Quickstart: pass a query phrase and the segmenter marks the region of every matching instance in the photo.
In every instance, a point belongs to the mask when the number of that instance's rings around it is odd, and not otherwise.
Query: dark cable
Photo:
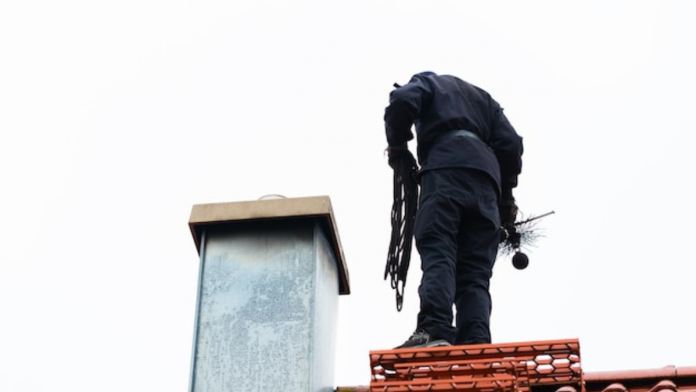
[[[397,311],[401,311],[403,303],[403,297],[410,260],[413,237],[413,230],[418,204],[418,196],[419,192],[417,180],[418,165],[410,151],[406,150],[397,157],[394,167],[393,194],[393,202],[391,214],[391,225],[392,229],[388,255],[384,276],[385,281],[390,275],[391,287],[396,290],[396,303]]]

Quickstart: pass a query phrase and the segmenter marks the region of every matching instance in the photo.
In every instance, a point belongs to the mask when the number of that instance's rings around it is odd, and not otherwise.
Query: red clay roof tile
[[[620,371],[589,372],[585,373],[586,392],[696,392],[696,367],[680,367],[668,366],[660,369],[628,370]]]

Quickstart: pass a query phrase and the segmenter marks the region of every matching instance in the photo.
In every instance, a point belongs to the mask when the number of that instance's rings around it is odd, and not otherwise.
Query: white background
[[[557,213],[540,222],[545,235],[529,253],[532,264],[524,271],[515,270],[508,259],[500,259],[494,270],[492,331],[494,342],[580,338],[584,371],[638,369],[696,365],[694,254],[693,170],[696,166],[694,117],[696,7],[689,1],[280,1],[76,1],[0,1],[0,390],[17,392],[187,391],[189,377],[198,258],[187,224],[192,204],[252,200],[273,192],[290,197],[330,195],[350,273],[352,294],[340,298],[336,385],[366,385],[370,379],[368,351],[398,346],[414,330],[418,301],[419,259],[414,253],[403,312],[395,311],[393,291],[382,277],[389,242],[392,175],[383,152],[386,145],[382,117],[393,82],[406,83],[412,74],[427,70],[456,75],[491,92],[525,141],[524,170],[515,194],[524,214]]]

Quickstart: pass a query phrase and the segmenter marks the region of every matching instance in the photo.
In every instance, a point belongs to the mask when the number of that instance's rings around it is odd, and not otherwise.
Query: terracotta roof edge
[[[585,372],[585,381],[589,382],[602,381],[613,381],[629,379],[669,378],[680,377],[696,377],[696,367],[676,367],[671,365],[663,368],[653,369],[635,370],[613,371]]]
[[[686,367],[677,367],[675,370],[677,376],[680,377],[696,377],[696,366],[688,366]]]

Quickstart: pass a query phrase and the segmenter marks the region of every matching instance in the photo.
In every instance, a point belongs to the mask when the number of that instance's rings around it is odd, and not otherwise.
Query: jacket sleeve
[[[493,118],[494,123],[492,129],[490,145],[495,154],[499,164],[501,172],[501,181],[502,195],[503,199],[512,199],[512,189],[517,186],[518,176],[521,172],[522,168],[522,162],[523,146],[522,137],[519,136],[503,112],[503,109],[498,105],[496,105]]]
[[[392,91],[390,95],[390,102],[385,111],[384,119],[385,123],[387,141],[390,146],[394,146],[403,145],[414,137],[411,128],[414,122],[420,114],[425,104],[429,101],[432,94],[428,85],[419,76],[414,76],[407,84]]]

